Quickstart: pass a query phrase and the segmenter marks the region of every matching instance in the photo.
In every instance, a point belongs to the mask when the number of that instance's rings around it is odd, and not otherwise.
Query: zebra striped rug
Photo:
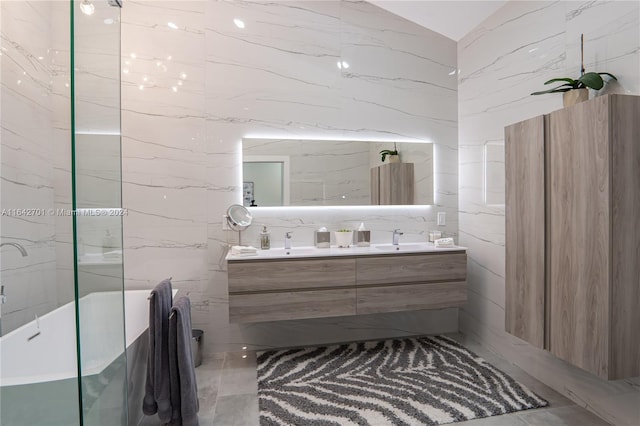
[[[548,403],[511,378],[451,339],[440,336],[389,340],[332,346],[262,352],[258,354],[258,393],[261,425],[435,425],[491,416],[544,406]]]

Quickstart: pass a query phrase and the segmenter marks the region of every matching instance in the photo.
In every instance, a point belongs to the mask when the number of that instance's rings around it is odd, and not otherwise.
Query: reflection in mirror
[[[244,138],[243,143],[243,205],[259,207],[278,206],[307,206],[370,205],[372,197],[371,170],[383,164],[379,152],[386,149],[394,150],[394,142],[332,140],[262,139]],[[395,144],[402,162],[414,164],[414,204],[426,205],[433,204],[433,144],[425,142],[403,142]]]
[[[260,206],[281,206],[290,204],[289,191],[289,156],[266,156],[244,156],[243,161],[243,206],[257,206],[255,196],[256,184],[260,195]]]
[[[484,152],[484,174],[485,204],[490,205],[505,205],[505,161],[504,140],[498,140],[496,141],[489,141],[485,143]]]

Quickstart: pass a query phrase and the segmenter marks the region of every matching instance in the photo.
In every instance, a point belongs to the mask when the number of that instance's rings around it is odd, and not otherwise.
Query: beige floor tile
[[[257,368],[255,352],[231,352],[226,354],[221,375],[218,393],[218,397],[233,395],[253,394],[257,395]]]
[[[231,395],[219,397],[216,406],[216,411],[213,420],[213,425],[228,426],[251,426],[259,424],[258,401],[257,395],[252,394],[246,395]]]
[[[534,410],[529,412],[522,412],[517,415],[524,421],[526,425],[531,426],[605,426],[609,424],[595,415],[581,407],[575,405],[563,407]]]

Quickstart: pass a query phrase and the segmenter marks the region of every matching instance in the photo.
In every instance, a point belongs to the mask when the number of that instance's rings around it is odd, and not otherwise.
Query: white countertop
[[[106,256],[101,253],[87,253],[80,256],[78,260],[78,265],[83,266],[91,266],[114,265],[122,265],[122,256],[121,252],[114,252],[111,254]]]
[[[326,257],[347,256],[391,255],[413,253],[427,253],[457,251],[465,251],[466,247],[457,246],[442,248],[436,248],[433,243],[402,243],[397,246],[389,244],[373,244],[368,247],[358,247],[352,246],[348,248],[341,248],[334,246],[327,248],[318,248],[311,246],[294,247],[290,249],[276,248],[265,250],[258,249],[256,254],[248,255],[239,255],[229,252],[225,258],[229,261],[261,260],[292,258]]]

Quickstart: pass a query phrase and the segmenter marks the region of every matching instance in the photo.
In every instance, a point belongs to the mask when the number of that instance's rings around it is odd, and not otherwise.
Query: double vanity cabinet
[[[512,125],[505,129],[506,203],[506,331],[566,361],[605,379],[618,379],[640,376],[640,96],[610,95],[596,98],[586,102]]]
[[[288,251],[273,249],[252,257],[228,256],[229,306],[230,322],[253,322],[358,315],[427,309],[436,309],[462,306],[467,301],[466,268],[466,253],[464,248],[435,249],[432,244],[423,244],[421,248],[406,250],[400,245],[397,252],[393,246],[381,247],[316,249],[312,248],[295,248]]]

